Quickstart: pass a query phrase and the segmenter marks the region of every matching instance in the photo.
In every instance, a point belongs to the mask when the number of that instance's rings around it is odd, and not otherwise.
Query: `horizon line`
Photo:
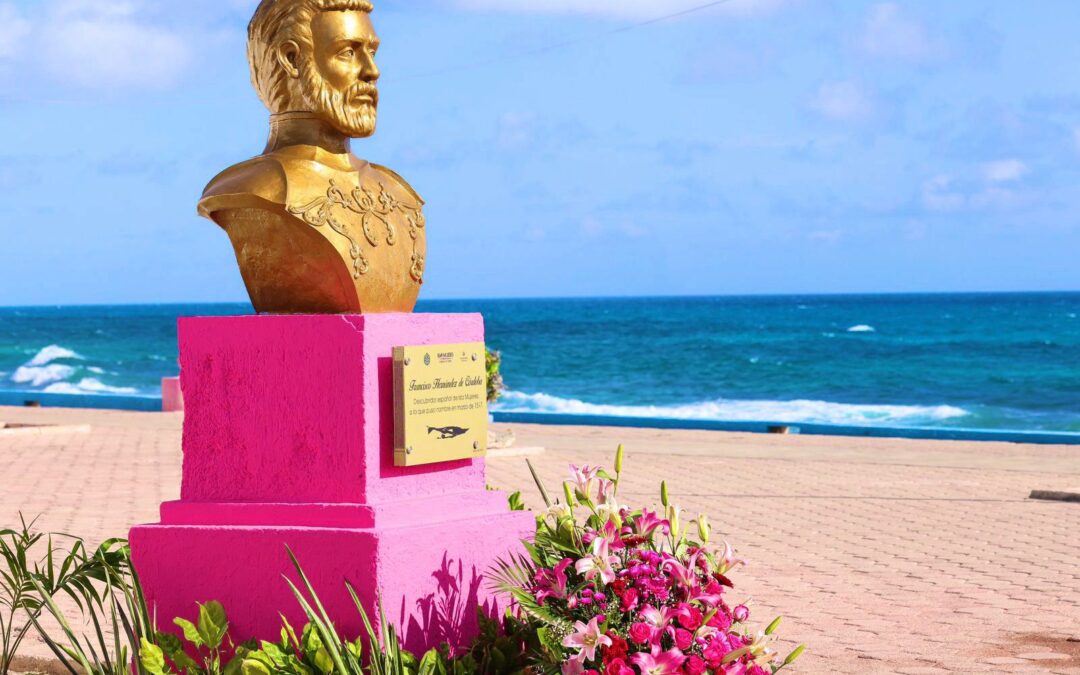
[[[885,291],[789,292],[785,293],[775,292],[718,294],[685,294],[566,296],[559,295],[545,296],[453,297],[421,298],[417,303],[432,302],[491,302],[533,300],[538,301],[615,300],[727,299],[750,298],[816,298],[904,296],[1024,295],[1080,294],[1080,289],[1058,289],[1054,290],[1005,290],[931,291]],[[160,307],[194,305],[221,306],[250,304],[249,300],[197,301],[140,302],[122,302],[116,303],[94,302],[62,304],[24,304],[0,305],[0,309],[75,308],[112,307]]]

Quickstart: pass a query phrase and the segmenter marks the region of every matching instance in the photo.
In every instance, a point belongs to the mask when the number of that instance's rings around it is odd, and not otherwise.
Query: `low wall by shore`
[[[920,427],[891,427],[767,421],[735,421],[538,413],[493,412],[494,421],[504,423],[643,428],[740,432],[747,433],[821,435],[825,436],[1004,442],[1055,445],[1080,445],[1080,433],[1066,432]],[[0,406],[108,409],[149,412],[162,412],[163,402],[161,396],[126,396],[91,394],[53,394],[32,392],[0,391]]]

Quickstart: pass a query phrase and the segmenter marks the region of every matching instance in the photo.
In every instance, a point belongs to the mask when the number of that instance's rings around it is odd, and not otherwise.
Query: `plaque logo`
[[[452,426],[446,427],[428,427],[428,434],[438,433],[439,434],[437,438],[440,440],[447,440],[459,437],[468,433],[470,429],[464,429],[460,427]]]
[[[424,358],[424,362],[425,366],[430,366],[431,362],[431,359],[430,354],[425,354]]]

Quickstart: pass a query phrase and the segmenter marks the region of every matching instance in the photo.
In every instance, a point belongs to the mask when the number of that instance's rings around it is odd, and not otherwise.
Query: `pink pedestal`
[[[167,377],[162,379],[161,383],[162,395],[162,408],[163,412],[182,412],[184,408],[183,396],[179,377]]]
[[[508,511],[504,494],[486,491],[483,459],[397,469],[393,463],[392,350],[395,346],[483,341],[483,324],[480,315],[375,315],[371,316],[270,316],[181,319],[179,329],[185,403],[183,480],[180,501],[161,504],[161,524],[135,527],[130,534],[134,560],[161,627],[170,626],[173,616],[194,617],[196,602],[221,601],[229,614],[234,640],[278,637],[281,611],[297,626],[305,620],[282,575],[294,577],[284,546],[293,549],[339,629],[348,637],[360,636],[363,625],[344,588],[346,578],[354,585],[370,614],[380,592],[390,621],[403,630],[406,647],[420,652],[445,641],[462,645],[475,634],[477,606],[492,606],[495,600],[482,577],[496,559],[519,547],[518,541],[533,531],[533,515]]]

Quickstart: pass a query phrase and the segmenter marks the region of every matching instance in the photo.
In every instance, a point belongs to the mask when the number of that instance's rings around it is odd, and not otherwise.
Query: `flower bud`
[[[667,510],[667,514],[671,532],[676,539],[681,539],[680,519],[681,513],[681,508],[675,505],[670,505]]]
[[[565,482],[563,483],[564,495],[565,501],[568,508],[573,508],[574,504],[575,504],[573,490],[569,483]]]
[[[697,521],[697,525],[700,542],[701,544],[708,544],[711,532],[711,528],[706,515],[701,513]]]
[[[614,467],[616,474],[621,474],[623,466],[624,456],[624,447],[621,443],[617,449]]]
[[[665,508],[669,506],[669,498],[668,489],[666,481],[663,481],[661,485],[661,503]]]

